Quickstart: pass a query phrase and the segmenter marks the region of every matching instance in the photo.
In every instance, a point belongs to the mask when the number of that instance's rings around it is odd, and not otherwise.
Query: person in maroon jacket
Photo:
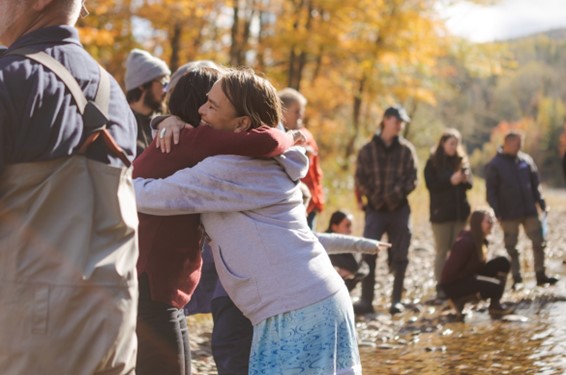
[[[462,231],[453,245],[443,268],[441,279],[441,285],[446,294],[456,311],[458,316],[462,317],[462,311],[465,303],[478,297],[482,299],[490,299],[489,313],[493,315],[500,315],[510,312],[499,303],[503,294],[510,267],[510,261],[505,257],[497,257],[487,262],[487,242],[486,238],[491,232],[494,221],[493,213],[488,210],[476,210],[471,214],[469,230]]]
[[[140,254],[137,266],[140,285],[140,290],[137,333],[139,342],[139,349],[136,370],[138,374],[190,374],[190,351],[186,321],[183,308],[189,301],[200,278],[202,261],[200,250],[200,215],[154,216],[139,213],[139,240]],[[207,93],[221,74],[219,70],[203,67],[188,71],[180,78],[172,92],[168,103],[170,112],[185,122],[194,125],[193,129],[183,129],[180,134],[180,145],[171,149],[170,153],[164,153],[156,147],[156,138],[134,162],[133,178],[164,178],[181,169],[195,165],[206,157],[221,154],[233,154],[257,157],[272,157],[280,154],[294,143],[292,135],[287,135],[279,130],[265,126],[249,132],[239,133],[215,130],[207,126],[201,126],[197,109],[207,101]]]

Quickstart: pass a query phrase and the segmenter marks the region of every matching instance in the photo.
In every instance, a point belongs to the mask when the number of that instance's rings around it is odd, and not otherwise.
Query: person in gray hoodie
[[[165,179],[135,179],[135,186],[139,211],[155,215],[173,215],[202,212],[201,220],[209,237],[215,263],[219,277],[228,294],[254,326],[254,332],[249,367],[249,374],[281,372],[285,373],[294,368],[308,369],[302,374],[362,374],[356,339],[353,311],[347,290],[342,280],[334,270],[324,249],[308,226],[298,182],[308,168],[307,156],[300,150],[293,147],[278,158],[260,159],[230,155],[210,157],[192,168],[182,170]],[[275,126],[279,123],[281,111],[279,101],[272,85],[249,70],[233,70],[222,77],[209,92],[207,102],[199,110],[202,120],[201,124],[229,131],[241,132],[265,124]]]

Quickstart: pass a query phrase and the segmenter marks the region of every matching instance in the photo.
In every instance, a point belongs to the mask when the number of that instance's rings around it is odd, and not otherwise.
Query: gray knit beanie
[[[171,72],[166,63],[162,60],[141,49],[133,49],[129,55],[126,62],[125,82],[126,92],[136,88],[161,76],[170,75]]]

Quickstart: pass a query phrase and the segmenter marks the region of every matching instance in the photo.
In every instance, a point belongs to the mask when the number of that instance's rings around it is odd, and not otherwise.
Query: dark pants
[[[137,324],[138,350],[136,369],[136,375],[189,375],[191,371],[191,358],[189,342],[189,333],[183,309],[178,309],[163,303],[151,300],[148,282],[146,275],[140,275],[139,286],[139,303]]]
[[[368,207],[366,208],[365,219],[364,237],[377,240],[381,240],[382,234],[387,234],[389,242],[393,245],[388,250],[388,262],[390,269],[394,274],[394,284],[391,299],[391,303],[400,302],[403,288],[405,273],[408,263],[408,251],[412,234],[409,226],[410,208],[407,204],[391,212],[376,211]],[[365,254],[362,259],[369,265],[369,271],[368,276],[362,280],[362,286],[361,299],[372,304],[374,297],[375,273],[377,255],[371,255]]]
[[[314,210],[307,215],[307,224],[310,229],[314,231],[315,229],[316,224],[316,220],[317,212]]]
[[[491,302],[499,302],[504,292],[506,279],[510,269],[510,263],[508,259],[504,257],[497,257],[486,263],[479,273],[451,283],[441,285],[448,298],[455,299],[473,294],[480,293],[482,299],[490,299]]]
[[[328,255],[331,261],[333,266],[349,271],[354,276],[349,279],[344,279],[345,284],[348,290],[348,291],[352,291],[358,283],[368,275],[369,268],[366,262],[362,261],[358,262],[353,254],[346,253],[342,254],[338,254]]]
[[[253,327],[251,323],[235,305],[230,298],[226,296],[213,299],[211,305],[214,324],[212,335],[212,352],[217,368],[219,375],[248,375],[249,359],[253,335]]]

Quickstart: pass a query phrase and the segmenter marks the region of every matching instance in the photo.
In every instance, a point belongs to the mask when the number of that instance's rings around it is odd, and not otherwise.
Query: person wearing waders
[[[134,374],[137,346],[135,332],[138,287],[135,267],[138,254],[136,202],[132,186],[130,165],[135,155],[136,125],[134,117],[118,84],[82,47],[75,24],[85,3],[78,0],[0,0],[0,43],[8,47],[0,58],[0,250],[0,273],[2,280],[0,294],[0,374]]]

